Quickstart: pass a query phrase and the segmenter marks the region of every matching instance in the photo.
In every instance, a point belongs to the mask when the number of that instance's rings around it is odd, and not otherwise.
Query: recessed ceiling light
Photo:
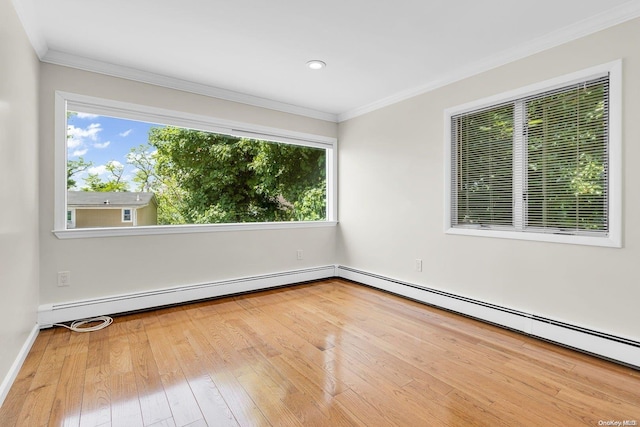
[[[314,70],[318,70],[323,68],[326,67],[326,63],[320,60],[311,60],[307,62],[307,66],[311,69]]]

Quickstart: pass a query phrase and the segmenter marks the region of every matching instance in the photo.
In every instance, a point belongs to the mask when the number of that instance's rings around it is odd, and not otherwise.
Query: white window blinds
[[[451,116],[451,171],[451,226],[458,228],[479,228],[581,235],[608,234],[608,212],[609,76],[603,77],[518,99],[490,107]]]

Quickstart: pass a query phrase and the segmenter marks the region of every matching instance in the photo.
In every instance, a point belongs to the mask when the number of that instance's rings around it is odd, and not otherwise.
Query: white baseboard
[[[529,313],[522,312],[445,292],[395,280],[382,276],[344,266],[336,266],[336,276],[340,277],[432,305],[511,329],[539,338],[618,362],[640,369],[640,342],[548,319]]]
[[[181,303],[254,291],[293,284],[303,282],[335,277],[335,266],[331,265],[304,269],[206,283],[180,286],[128,294],[116,295],[93,299],[41,305],[38,310],[38,322],[41,328],[51,327],[54,323],[58,323],[104,315],[114,314],[146,309]]]
[[[39,325],[36,324],[31,331],[22,347],[21,348],[14,362],[5,376],[0,386],[0,407],[1,407],[23,364],[39,332]]]
[[[625,364],[640,369],[640,342],[548,319],[532,314],[405,282],[344,266],[331,265],[305,269],[198,284],[85,300],[43,305],[38,308],[38,323],[41,328],[51,327],[53,323],[58,323],[102,315],[121,313],[259,290],[334,277],[343,278],[498,325],[529,335]],[[32,340],[24,355],[16,361],[18,371],[31,345]]]

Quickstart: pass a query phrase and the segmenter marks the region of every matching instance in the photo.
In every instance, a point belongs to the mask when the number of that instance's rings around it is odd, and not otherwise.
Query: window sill
[[[112,227],[113,228],[89,228],[75,229],[53,230],[53,234],[59,239],[95,238],[106,237],[134,236],[155,235],[180,234],[221,232],[230,231],[241,231],[264,230],[310,228],[331,227],[337,225],[337,221],[298,221],[296,222],[243,223],[223,224],[199,224],[167,226]]]
[[[618,248],[622,248],[621,239],[615,237],[612,232],[609,236],[586,236],[559,234],[552,234],[529,232],[491,230],[470,228],[446,228],[445,234],[485,237],[534,241],[555,243],[559,243],[579,245],[596,246]]]

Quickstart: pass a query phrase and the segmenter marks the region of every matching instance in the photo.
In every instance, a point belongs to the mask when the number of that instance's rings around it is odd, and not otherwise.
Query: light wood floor
[[[227,426],[393,426],[531,425],[598,426],[600,422],[634,420],[640,426],[640,372],[345,281],[326,281],[115,318],[114,324],[102,331],[78,334],[60,328],[44,330],[39,335],[0,412],[0,426]]]

